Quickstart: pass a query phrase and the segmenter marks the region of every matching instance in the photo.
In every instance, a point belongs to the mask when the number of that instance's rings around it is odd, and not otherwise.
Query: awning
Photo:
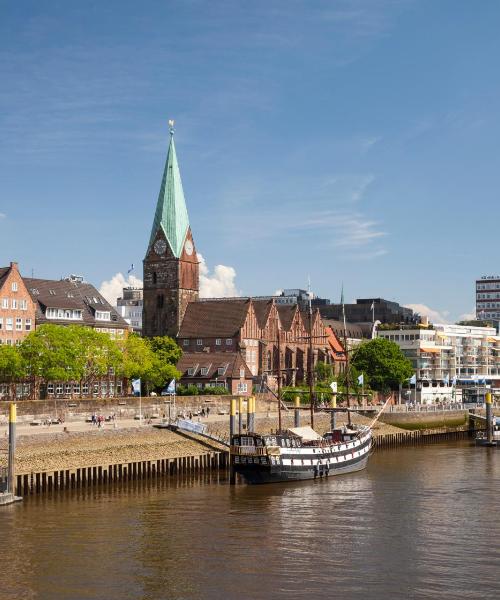
[[[490,342],[495,342],[500,341],[500,339],[493,337],[487,337],[487,341]]]
[[[440,349],[435,347],[429,348],[421,347],[420,350],[422,352],[432,353],[437,354],[441,352],[441,350]]]
[[[302,440],[307,441],[319,440],[322,439],[321,436],[310,427],[308,426],[292,428],[288,430],[293,434],[301,438]]]

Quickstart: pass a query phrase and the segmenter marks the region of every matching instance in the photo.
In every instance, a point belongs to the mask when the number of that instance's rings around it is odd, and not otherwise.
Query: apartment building
[[[11,262],[9,267],[0,268],[0,344],[13,345],[19,345],[24,338],[35,328],[35,322],[36,306],[21,276],[16,262]]]

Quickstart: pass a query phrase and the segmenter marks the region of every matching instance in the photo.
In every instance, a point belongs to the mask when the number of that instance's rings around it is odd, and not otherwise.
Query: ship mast
[[[281,333],[279,323],[279,315],[276,320],[277,343],[278,357],[278,371],[277,375],[278,397],[278,432],[280,433],[282,429],[281,398],[281,339]]]
[[[311,298],[310,283],[309,281],[308,290],[308,304],[309,326],[309,341],[308,364],[309,386],[310,408],[311,428],[314,428],[314,399],[313,392],[314,394],[313,386],[314,388],[313,369],[313,348],[312,339],[313,333],[312,326],[313,322],[312,315],[312,307]]]
[[[350,400],[350,391],[349,387],[350,379],[349,352],[347,341],[346,319],[345,314],[344,294],[343,289],[343,285],[342,283],[341,300],[343,317],[344,335],[344,348],[346,359],[346,363],[345,382],[347,402],[348,424],[351,425]]]

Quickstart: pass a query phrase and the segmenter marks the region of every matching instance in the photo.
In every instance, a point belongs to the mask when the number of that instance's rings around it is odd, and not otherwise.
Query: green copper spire
[[[149,247],[153,242],[160,227],[164,233],[174,255],[179,258],[181,254],[185,238],[189,225],[188,215],[183,190],[173,137],[174,133],[173,121],[169,121],[170,129],[170,143],[157,204],[154,221],[150,238]]]

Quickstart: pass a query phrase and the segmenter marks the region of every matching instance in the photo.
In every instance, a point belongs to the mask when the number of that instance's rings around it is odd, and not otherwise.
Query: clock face
[[[165,240],[161,239],[159,239],[154,243],[154,248],[155,252],[159,255],[163,255],[165,253],[167,246]]]
[[[185,250],[188,255],[192,255],[193,251],[194,248],[192,243],[191,240],[188,239],[185,243]]]

